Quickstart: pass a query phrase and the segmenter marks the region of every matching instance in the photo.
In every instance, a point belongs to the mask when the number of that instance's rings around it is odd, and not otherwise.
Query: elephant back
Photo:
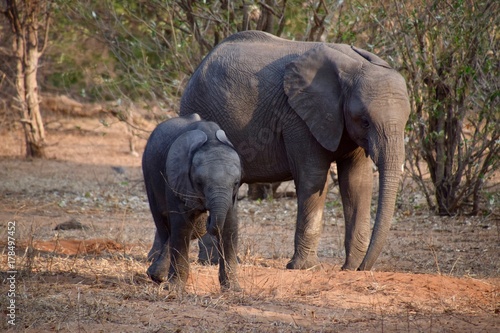
[[[222,45],[228,43],[237,43],[242,42],[246,43],[257,42],[274,42],[277,40],[284,40],[276,36],[266,32],[253,30],[247,30],[249,31],[244,31],[233,34],[222,41],[223,42],[218,45]]]

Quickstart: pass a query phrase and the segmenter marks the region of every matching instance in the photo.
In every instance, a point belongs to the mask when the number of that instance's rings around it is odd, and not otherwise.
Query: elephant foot
[[[219,254],[217,248],[217,242],[214,237],[206,233],[198,242],[199,245],[198,262],[203,265],[217,265],[219,262]]]
[[[168,298],[177,298],[177,295],[181,295],[181,294],[185,293],[185,283],[177,279],[175,280],[170,279],[165,285],[164,288],[168,293]]]
[[[151,280],[159,284],[160,284],[166,281],[167,280],[167,276],[165,276],[162,274],[160,274],[152,265],[148,268],[147,273],[147,274],[151,279]]]
[[[318,258],[315,254],[314,256],[310,256],[306,258],[293,258],[287,263],[286,268],[289,269],[297,269],[301,270],[318,269],[320,268],[320,263]]]
[[[365,255],[363,254],[360,256],[348,256],[345,261],[342,267],[341,268],[342,271],[354,271],[365,270],[360,267],[364,266],[362,264],[362,257]]]
[[[155,282],[159,284],[163,283],[163,282],[167,281],[168,277],[168,268],[169,264],[167,260],[156,260],[151,264],[147,270],[147,275]]]
[[[219,261],[218,256],[216,257],[213,256],[208,258],[203,256],[199,256],[198,261],[198,263],[205,266],[216,265],[220,262]]]
[[[343,271],[353,271],[362,270],[360,269],[356,266],[345,264],[341,267],[342,272]]]
[[[237,280],[233,280],[231,281],[227,281],[223,283],[221,283],[221,290],[224,292],[232,291],[233,292],[241,292],[242,290],[242,289]]]

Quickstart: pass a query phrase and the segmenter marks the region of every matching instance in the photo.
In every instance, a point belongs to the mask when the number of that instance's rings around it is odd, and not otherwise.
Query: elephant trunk
[[[370,270],[380,254],[388,236],[395,208],[396,198],[402,171],[402,166],[404,162],[404,145],[402,141],[388,145],[396,150],[387,149],[382,156],[374,159],[375,163],[378,167],[379,173],[379,194],[377,210],[374,226],[369,246],[365,256],[358,270]]]
[[[210,213],[209,219],[207,227],[207,232],[213,235],[221,235],[223,229],[227,214],[232,203],[231,194],[222,193],[217,190],[216,194],[212,194],[211,198],[208,202],[208,209]]]

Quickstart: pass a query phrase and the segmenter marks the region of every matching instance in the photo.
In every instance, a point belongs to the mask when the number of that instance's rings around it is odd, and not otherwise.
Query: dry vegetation
[[[140,170],[140,158],[129,154],[126,126],[112,118],[74,118],[67,115],[46,115],[49,142],[49,160],[24,160],[20,131],[0,127],[0,235],[2,290],[0,297],[3,315],[0,329],[33,332],[55,331],[80,332],[443,332],[492,332],[499,328],[500,238],[498,207],[489,207],[493,213],[477,217],[436,217],[423,207],[424,199],[409,180],[399,197],[397,213],[389,241],[373,272],[343,272],[339,271],[343,258],[343,222],[337,189],[332,186],[325,211],[324,235],[321,240],[319,254],[323,265],[318,271],[288,271],[283,268],[292,252],[296,202],[292,197],[257,202],[240,200],[240,280],[244,291],[240,293],[221,293],[217,280],[217,268],[195,264],[196,246],[193,242],[191,274],[186,294],[171,295],[148,279],[146,258],[154,233],[154,226],[149,213]],[[16,327],[9,326],[6,319],[7,289],[7,227],[9,221],[16,221]],[[70,221],[81,229],[53,230],[57,225]],[[138,140],[138,152],[144,147],[144,140]],[[286,184],[280,190],[292,190],[294,185]]]

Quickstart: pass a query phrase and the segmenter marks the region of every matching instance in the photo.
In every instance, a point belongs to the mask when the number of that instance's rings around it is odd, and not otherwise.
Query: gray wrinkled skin
[[[328,171],[332,162],[337,162],[338,178],[346,226],[345,241],[346,259],[342,268],[348,270],[367,270],[371,269],[385,244],[393,215],[404,156],[404,129],[410,110],[406,84],[402,76],[376,55],[348,45],[289,41],[259,31],[246,31],[227,38],[206,56],[191,78],[181,100],[181,115],[199,113],[203,118],[217,122],[231,141],[242,160],[243,176],[242,182],[250,183],[295,180],[298,207],[293,258],[286,266],[291,269],[305,269],[318,265],[317,248],[322,231],[322,220]],[[370,212],[373,178],[373,162],[379,169],[379,199],[373,232],[370,232]]]
[[[169,289],[183,289],[189,274],[189,262],[188,255],[190,241],[201,237],[208,232],[214,237],[216,251],[221,254],[219,261],[219,278],[222,289],[241,290],[237,278],[237,261],[236,257],[238,234],[236,207],[238,190],[241,177],[241,163],[238,155],[224,133],[215,123],[202,121],[198,115],[170,119],[158,125],[149,138],[144,152],[142,164],[145,184],[151,211],[156,227],[155,240],[147,258],[152,262],[147,273],[153,280],[159,283],[166,281]]]

